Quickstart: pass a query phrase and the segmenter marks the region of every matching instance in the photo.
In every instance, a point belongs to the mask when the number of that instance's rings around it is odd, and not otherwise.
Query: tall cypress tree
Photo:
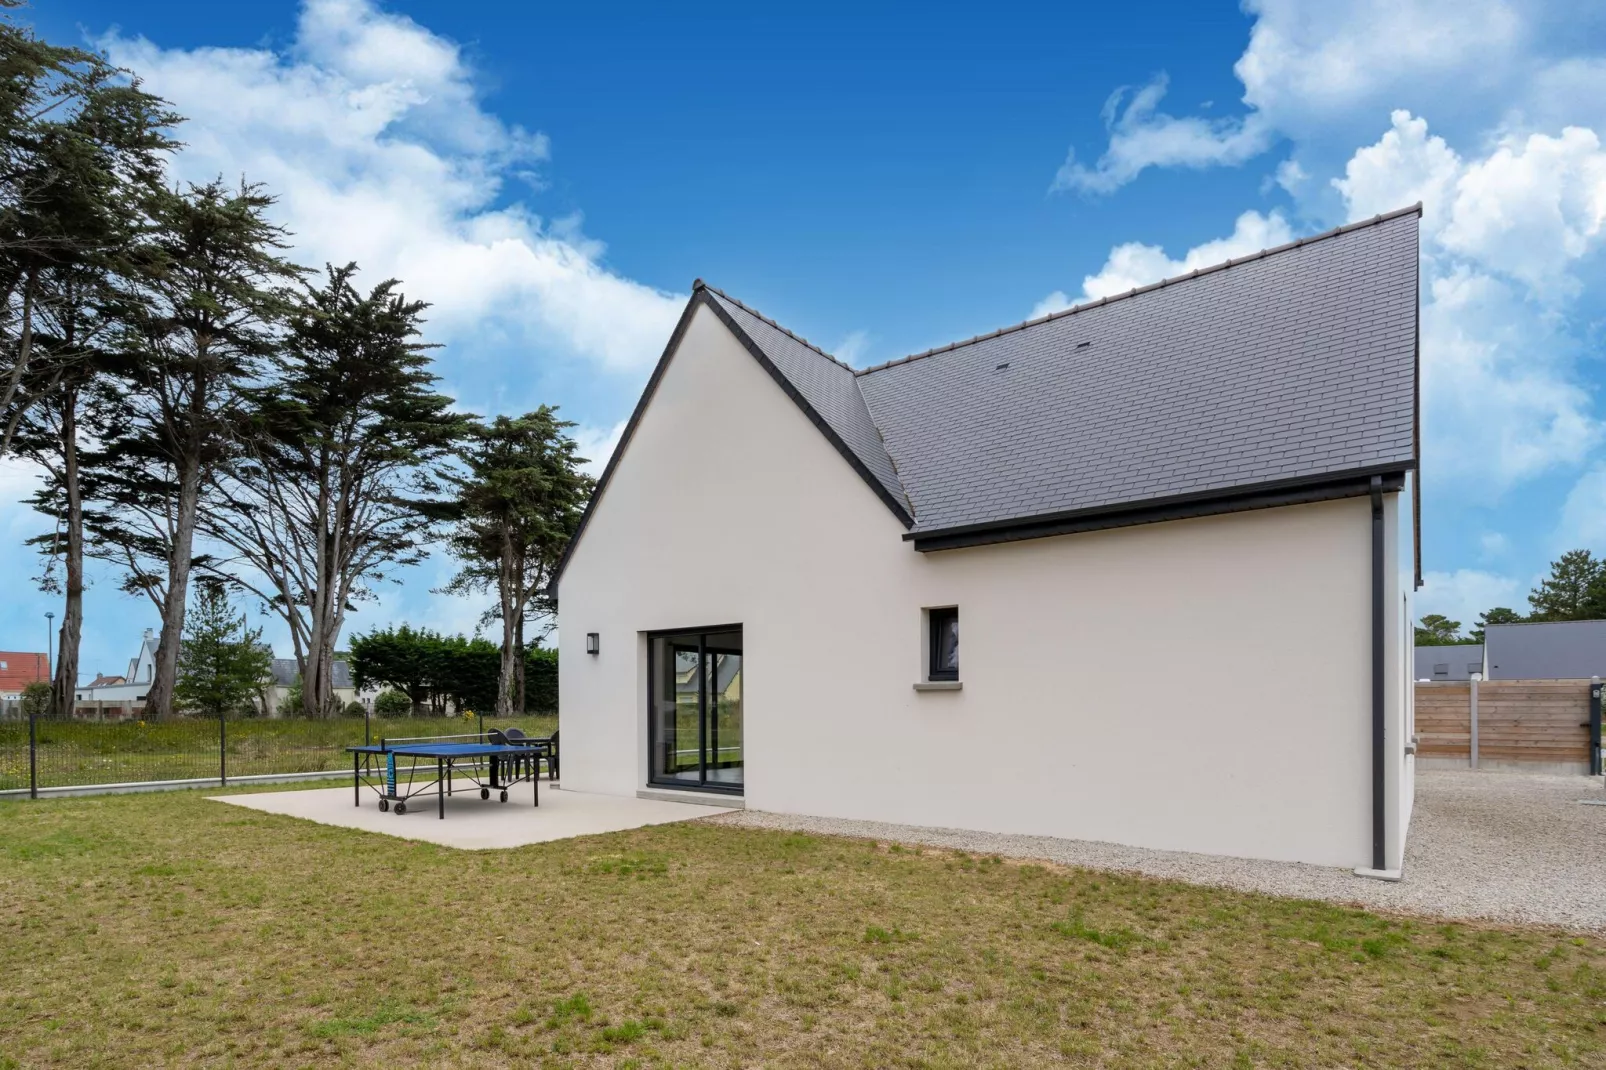
[[[443,467],[465,430],[465,418],[451,411],[452,399],[436,392],[428,345],[418,340],[424,305],[400,295],[396,280],[384,281],[365,294],[354,287],[355,265],[329,269],[322,286],[304,285],[291,310],[274,382],[251,390],[240,449],[215,467],[215,504],[205,513],[207,535],[234,551],[235,559],[212,567],[263,598],[286,621],[303,681],[304,713],[324,717],[335,711],[332,674],[335,645],[350,608],[396,567],[420,561],[444,509]]]
[[[446,589],[455,593],[495,589],[498,601],[490,615],[502,623],[501,657],[496,703],[498,717],[524,711],[525,622],[532,616],[550,616],[550,603],[545,593],[550,576],[574,533],[593,483],[579,468],[584,463],[567,431],[575,424],[557,418],[555,408],[544,406],[515,419],[502,416],[474,427],[462,460],[468,472],[461,480],[457,504],[461,517],[450,539],[450,548],[466,564]]]
[[[26,151],[9,153],[12,189],[0,218],[0,228],[16,240],[0,256],[0,276],[16,279],[24,290],[12,367],[6,381],[10,401],[4,424],[11,450],[37,464],[47,477],[30,504],[55,520],[55,531],[33,541],[47,556],[44,588],[64,595],[53,696],[56,713],[67,715],[74,702],[83,614],[85,481],[80,428],[99,425],[112,395],[107,385],[118,322],[111,294],[144,221],[143,210],[160,177],[163,153],[173,145],[165,131],[177,120],[162,101],[133,85],[111,80],[109,68],[92,57],[78,65],[56,90],[59,96],[48,118],[36,117],[10,136],[26,139]],[[0,32],[0,61],[16,60],[17,32]]]
[[[51,45],[8,18],[0,18],[0,370],[0,456],[8,452],[20,422],[33,404],[48,396],[64,366],[58,350],[51,367],[37,367],[39,319],[62,299],[59,278],[52,283],[49,274],[104,261],[123,241],[139,189],[157,179],[163,151],[173,146],[165,131],[178,117],[101,57],[81,49]],[[13,0],[0,0],[0,9],[20,6]]]
[[[196,564],[195,543],[206,476],[233,452],[248,389],[259,381],[278,345],[279,324],[286,310],[285,288],[300,272],[281,256],[285,233],[266,218],[273,199],[255,184],[233,188],[214,182],[160,193],[150,201],[150,230],[132,250],[130,282],[119,295],[130,359],[127,407],[100,460],[97,475],[104,489],[104,515],[95,525],[98,555],[122,561],[130,571],[125,587],[145,591],[160,606],[161,627],[147,709],[157,718],[170,714],[191,576]]]

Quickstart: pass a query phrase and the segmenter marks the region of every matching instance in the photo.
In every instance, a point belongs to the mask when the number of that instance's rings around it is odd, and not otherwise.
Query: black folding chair
[[[528,736],[515,726],[502,730],[492,729],[489,736],[493,743],[504,743],[526,748],[532,752],[532,759],[535,763],[534,774],[539,775],[540,762],[543,757],[547,760],[549,780],[559,779],[558,736],[557,731],[545,739]]]

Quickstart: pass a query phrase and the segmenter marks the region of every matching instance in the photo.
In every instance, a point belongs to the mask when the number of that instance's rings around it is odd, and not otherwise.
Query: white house
[[[78,707],[100,703],[109,704],[144,703],[154,677],[154,667],[158,641],[152,629],[146,628],[143,633],[138,653],[129,663],[128,669],[122,678],[98,676],[96,681],[76,689],[75,696]],[[118,682],[100,682],[109,678]]]
[[[1060,837],[1381,870],[1398,869],[1409,824],[1413,777],[1410,598],[1417,583],[1417,206],[877,367],[855,370],[699,281],[558,570],[565,789],[626,795],[670,789],[776,811]],[[1320,677],[1275,671],[1314,648],[1327,657]]]

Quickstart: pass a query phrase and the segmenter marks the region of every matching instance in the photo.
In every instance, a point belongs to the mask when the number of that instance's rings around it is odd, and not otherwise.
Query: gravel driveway
[[[1095,842],[938,829],[873,822],[738,811],[708,819],[717,823],[863,837],[1094,868],[1130,871],[1195,883],[1362,905],[1417,914],[1555,925],[1573,929],[1606,931],[1606,806],[1580,806],[1579,799],[1606,799],[1600,778],[1435,770],[1420,772],[1403,882],[1389,883],[1358,878],[1348,871],[1305,865],[1142,849]]]

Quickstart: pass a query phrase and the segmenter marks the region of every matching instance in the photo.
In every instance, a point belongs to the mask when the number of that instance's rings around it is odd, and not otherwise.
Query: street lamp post
[[[54,611],[47,611],[45,615],[47,619],[47,662],[46,666],[48,674],[50,664],[53,659],[53,639],[54,637],[53,626]]]

